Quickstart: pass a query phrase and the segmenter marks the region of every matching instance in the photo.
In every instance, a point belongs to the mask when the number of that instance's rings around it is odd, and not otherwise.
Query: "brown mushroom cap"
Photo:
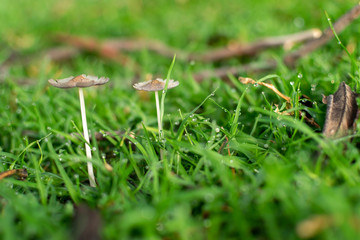
[[[67,78],[57,80],[51,79],[47,81],[53,86],[59,88],[72,88],[77,87],[81,88],[90,87],[96,85],[102,85],[108,82],[109,78],[93,76],[83,74],[75,77],[72,76]]]
[[[165,88],[166,80],[165,80],[158,78],[157,79],[144,82],[137,83],[133,85],[134,88],[138,90],[147,91],[159,91],[164,89]],[[179,81],[169,80],[167,89],[170,89],[175,87],[179,85]]]

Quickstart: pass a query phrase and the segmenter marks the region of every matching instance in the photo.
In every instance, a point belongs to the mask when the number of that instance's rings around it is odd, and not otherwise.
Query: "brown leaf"
[[[332,138],[337,138],[345,136],[354,128],[354,122],[356,118],[358,108],[356,100],[356,95],[346,83],[342,82],[337,90],[334,95],[330,95],[322,100],[327,104],[327,109],[325,122],[324,126],[323,131],[324,136]]]

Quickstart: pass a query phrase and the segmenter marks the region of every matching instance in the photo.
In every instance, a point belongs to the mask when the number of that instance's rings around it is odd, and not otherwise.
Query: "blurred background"
[[[293,33],[312,28],[327,28],[328,24],[324,14],[325,9],[334,20],[352,7],[357,1],[346,0],[293,1],[273,0],[248,1],[228,0],[221,1],[213,0],[206,1],[194,0],[178,0],[174,1],[158,0],[153,1],[127,0],[118,1],[114,0],[101,1],[87,0],[74,1],[70,0],[39,0],[35,1],[17,0],[2,0],[0,7],[0,59],[6,59],[10,52],[25,54],[34,54],[45,49],[65,45],[59,39],[59,34],[67,34],[104,40],[111,38],[138,38],[148,40],[157,40],[169,46],[189,52],[201,52],[215,47],[224,46],[230,42],[249,43],[264,37],[281,35]],[[152,73],[161,73],[167,70],[169,59],[139,51],[130,54],[130,58],[142,66],[141,74]],[[129,78],[132,74],[121,66],[87,55],[80,55],[81,61],[89,60],[91,64],[98,61],[106,65],[107,75],[119,74],[123,76],[127,71]],[[29,76],[36,77],[36,66],[31,70],[27,69]],[[352,26],[351,34],[358,34],[357,26]],[[66,72],[70,72],[75,69],[62,68]],[[55,66],[54,72],[59,71],[60,66]]]

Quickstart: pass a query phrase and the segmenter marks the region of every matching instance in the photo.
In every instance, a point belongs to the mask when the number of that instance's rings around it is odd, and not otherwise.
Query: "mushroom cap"
[[[110,78],[93,76],[83,74],[75,77],[72,76],[67,78],[57,80],[51,79],[47,81],[53,86],[59,88],[72,88],[77,87],[81,88],[90,87],[96,85],[102,85],[108,82]]]
[[[159,91],[164,89],[165,88],[166,80],[165,80],[158,78],[157,79],[144,82],[137,83],[133,85],[134,88],[138,90],[147,91]],[[174,80],[170,79],[168,83],[168,85],[167,89],[170,89],[175,87],[179,85],[179,82]]]

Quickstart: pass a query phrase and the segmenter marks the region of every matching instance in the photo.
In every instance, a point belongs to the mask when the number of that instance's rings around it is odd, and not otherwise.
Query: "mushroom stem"
[[[85,107],[84,97],[82,88],[79,88],[79,95],[81,112],[84,137],[86,141],[85,146],[86,151],[86,155],[88,159],[92,159],[91,148],[90,150],[89,141],[89,136],[88,132],[86,116]],[[94,174],[93,170],[93,166],[91,162],[87,162],[88,173],[89,177],[90,186],[92,187],[96,187],[95,177]]]
[[[161,117],[161,113],[160,109],[159,98],[158,91],[155,91],[156,108],[157,112],[158,127],[159,133],[159,141],[161,144],[163,137],[162,124]],[[160,160],[162,160],[163,156],[163,152],[161,148],[160,150]]]

